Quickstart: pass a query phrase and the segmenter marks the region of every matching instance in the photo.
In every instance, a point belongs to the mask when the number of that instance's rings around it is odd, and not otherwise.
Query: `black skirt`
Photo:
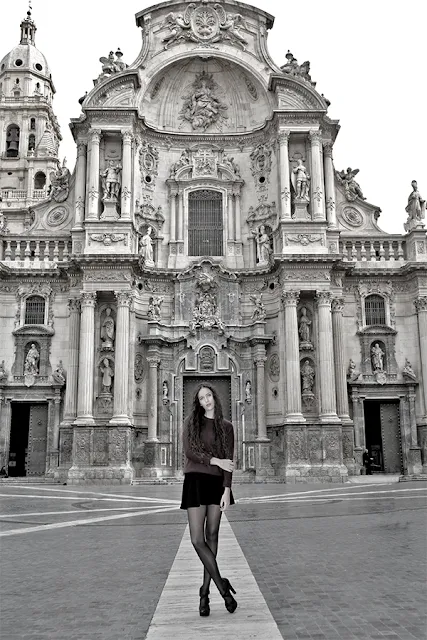
[[[190,507],[197,507],[203,505],[208,505],[213,504],[220,505],[221,499],[224,492],[223,481],[223,477],[202,473],[193,472],[184,474],[184,479],[182,495],[181,509],[187,509]],[[230,506],[235,503],[231,489],[230,491]]]

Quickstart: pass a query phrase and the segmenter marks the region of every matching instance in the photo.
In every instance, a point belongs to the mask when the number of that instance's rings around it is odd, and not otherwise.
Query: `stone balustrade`
[[[27,190],[9,189],[2,189],[0,192],[1,197],[3,201],[7,201],[28,200],[40,200],[45,199],[48,197],[46,189]]]
[[[398,237],[391,237],[389,236],[385,238],[365,239],[353,239],[343,238],[340,242],[340,253],[344,254],[344,261],[372,262],[377,261],[403,261],[407,259],[406,250],[406,241]]]
[[[0,259],[14,262],[18,261],[31,262],[37,261],[44,262],[54,261],[59,262],[67,261],[71,250],[71,239],[66,238],[62,239],[57,239],[33,238],[25,240],[10,236],[4,238],[1,246]]]

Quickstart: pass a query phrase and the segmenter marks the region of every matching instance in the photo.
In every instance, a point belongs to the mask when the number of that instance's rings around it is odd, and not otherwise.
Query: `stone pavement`
[[[184,621],[171,610],[173,636],[169,627],[154,639],[171,640],[182,634],[181,622],[200,630],[202,640],[223,638],[250,639],[251,617],[266,620],[265,640],[273,640],[269,629],[277,629],[286,640],[342,639],[426,640],[426,512],[427,482],[385,484],[348,484],[326,488],[322,485],[237,485],[233,490],[238,503],[228,510],[220,541],[219,561],[221,570],[235,586],[240,607],[230,616],[218,595],[213,596],[212,615],[205,620],[198,615],[198,559],[190,547],[186,530],[186,513],[179,510],[180,485],[84,488],[41,485],[1,485],[0,547],[1,551],[0,636],[8,640],[149,640],[156,630],[156,607],[159,613],[169,591],[179,608],[179,596],[183,596]],[[184,558],[196,587],[183,595],[187,576],[180,559]],[[238,556],[239,546],[243,552],[234,566],[226,555]],[[241,633],[237,624],[230,627],[232,619],[241,622]]]

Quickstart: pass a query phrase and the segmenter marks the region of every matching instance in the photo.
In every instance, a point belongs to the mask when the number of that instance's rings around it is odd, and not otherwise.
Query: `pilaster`
[[[339,421],[336,411],[335,383],[334,349],[333,340],[331,309],[331,302],[332,294],[328,291],[318,291],[316,296],[318,312],[319,336],[318,340],[319,364],[320,400],[321,407],[320,418],[321,422],[337,422]]]
[[[336,298],[332,300],[332,318],[333,340],[333,347],[335,370],[336,396],[337,412],[339,417],[343,423],[347,422],[351,422],[349,413],[347,387],[345,358],[344,349],[344,331],[343,320],[344,298]]]
[[[98,219],[99,211],[99,189],[100,173],[99,169],[100,165],[100,142],[102,133],[100,129],[92,129],[89,131],[90,141],[90,161],[88,181],[89,186],[88,199],[88,219]]]
[[[85,292],[83,291],[81,295],[81,317],[80,332],[79,365],[78,393],[76,425],[83,425],[94,424],[93,412],[94,358],[94,313],[96,301],[96,292]]]
[[[315,220],[325,220],[325,216],[324,195],[322,181],[322,150],[321,135],[318,130],[313,130],[309,132],[311,144],[312,168],[311,195],[313,218]]]
[[[418,327],[420,351],[420,360],[421,382],[424,399],[424,410],[427,414],[427,296],[421,296],[415,301],[415,305],[418,317]],[[427,415],[425,415],[423,419],[427,420]]]
[[[289,423],[302,422],[306,422],[302,414],[301,403],[301,385],[300,374],[297,305],[299,298],[299,291],[289,291],[286,290],[282,292],[282,298],[284,307],[285,341],[286,348],[285,359],[286,385],[285,422]]]
[[[78,231],[83,230],[83,225],[85,209],[86,187],[86,175],[87,153],[87,141],[79,141],[77,145],[76,177],[75,180],[75,210],[73,231]]]
[[[329,228],[337,228],[336,212],[335,189],[335,185],[332,150],[332,142],[325,142],[323,148],[324,170],[326,198],[326,216]]]
[[[128,404],[127,400],[129,389],[129,341],[130,311],[133,301],[133,292],[128,291],[122,292],[115,291],[117,302],[116,352],[115,357],[114,396],[114,403],[113,416],[109,423],[113,425],[131,425],[131,421],[128,415]]]
[[[79,351],[80,329],[80,317],[81,305],[79,299],[73,298],[68,301],[69,315],[68,325],[69,329],[68,342],[68,354],[67,381],[65,393],[65,403],[63,424],[66,425],[72,424],[76,418],[77,412],[78,382]]]
[[[291,203],[290,180],[289,155],[289,149],[288,147],[290,135],[290,130],[280,129],[278,139],[279,137],[280,161],[280,181],[279,179],[281,198],[281,220],[291,220]]]
[[[123,164],[122,175],[121,198],[121,219],[130,219],[130,209],[132,193],[132,144],[133,136],[131,130],[121,130],[122,138],[123,152],[122,156]]]

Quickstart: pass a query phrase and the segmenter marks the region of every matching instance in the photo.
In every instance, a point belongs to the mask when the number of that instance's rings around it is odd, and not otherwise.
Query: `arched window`
[[[30,134],[29,136],[28,143],[28,151],[34,151],[35,149],[35,136],[34,134]]]
[[[40,171],[35,174],[34,181],[34,188],[35,190],[42,189],[45,187],[46,183],[46,175],[42,172]]]
[[[385,304],[384,297],[377,295],[370,295],[365,298],[365,313],[366,325],[385,325],[386,323]]]
[[[45,300],[42,296],[33,295],[35,296],[30,296],[26,299],[25,318],[25,324],[35,325],[45,324]]]
[[[12,123],[7,129],[6,138],[6,157],[17,157],[19,153],[19,146],[20,130],[18,126]]]
[[[188,255],[193,256],[223,256],[223,204],[222,195],[220,192],[209,190],[198,190],[190,193],[188,200]]]
[[[36,119],[34,118],[30,118],[30,130],[35,130],[36,128]]]

